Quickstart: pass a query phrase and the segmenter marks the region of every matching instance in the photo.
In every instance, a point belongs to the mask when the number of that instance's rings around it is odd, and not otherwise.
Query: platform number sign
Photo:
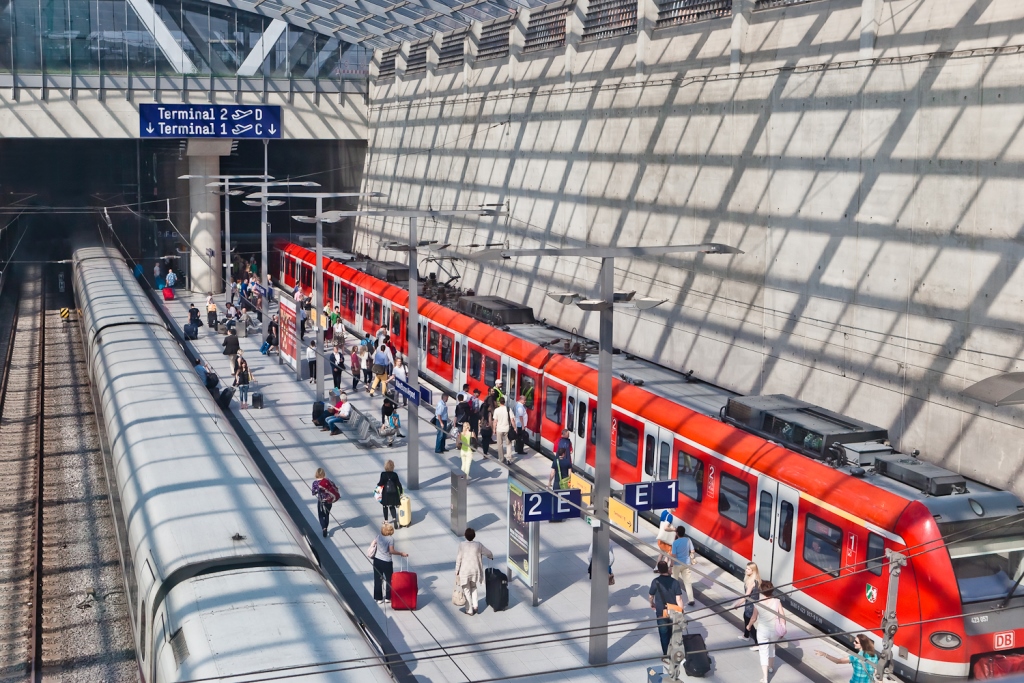
[[[994,649],[999,650],[1011,649],[1014,647],[1015,639],[1014,631],[1007,631],[994,634]]]
[[[582,492],[578,489],[568,489],[555,491],[524,492],[523,497],[524,505],[523,522],[534,522],[577,518],[581,516]]]
[[[639,511],[662,509],[675,509],[678,504],[678,480],[668,480],[666,481],[657,481],[628,484],[624,485],[623,499],[626,504]]]

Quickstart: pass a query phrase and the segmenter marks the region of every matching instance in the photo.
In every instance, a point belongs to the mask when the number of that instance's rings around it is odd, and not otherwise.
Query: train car
[[[1024,505],[1016,495],[969,481],[949,471],[892,450],[884,430],[784,396],[743,397],[692,379],[693,372],[681,374],[623,354],[617,357],[612,410],[612,485],[664,479],[678,482],[676,516],[704,554],[737,575],[748,560],[757,562],[763,577],[788,590],[787,602],[808,620],[831,633],[869,632],[881,642],[880,625],[889,590],[888,549],[909,558],[899,577],[894,669],[902,679],[927,683],[982,677],[990,670],[1024,670]],[[509,395],[526,395],[532,445],[549,453],[563,430],[569,430],[577,469],[592,475],[594,462],[597,373],[578,337],[541,325],[503,325],[500,329],[429,301],[420,301],[420,368],[433,383],[451,390],[501,385]],[[352,275],[328,265],[335,287],[353,285],[359,296],[407,311],[408,294],[357,271]],[[288,286],[315,261],[312,253],[294,245],[282,245],[283,280]],[[489,300],[486,308],[494,323],[498,303]]]
[[[109,443],[108,470],[141,680],[156,683],[197,680],[226,682],[253,677],[269,679],[274,672],[319,681],[392,681],[339,596],[324,578],[309,543],[291,520],[120,256],[107,248],[78,248],[73,255],[75,295],[82,322],[89,369],[103,430]]]

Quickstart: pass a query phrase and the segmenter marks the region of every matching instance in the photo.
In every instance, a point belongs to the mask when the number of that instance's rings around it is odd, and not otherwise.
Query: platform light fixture
[[[549,297],[565,305],[573,304],[582,310],[600,312],[598,388],[596,426],[596,456],[591,503],[594,508],[593,516],[602,521],[593,531],[593,576],[603,576],[609,572],[608,556],[610,537],[607,503],[611,493],[611,460],[613,309],[618,303],[644,310],[652,309],[665,301],[651,297],[635,298],[635,292],[615,292],[614,287],[614,258],[619,257],[649,257],[680,253],[739,254],[744,253],[733,246],[716,243],[643,247],[595,247],[516,249],[487,249],[468,256],[469,260],[480,262],[521,257],[599,258],[601,262],[599,280],[600,298],[588,298],[573,292],[548,293]],[[606,581],[591,581],[589,663],[595,665],[607,664],[608,632],[608,589]]]

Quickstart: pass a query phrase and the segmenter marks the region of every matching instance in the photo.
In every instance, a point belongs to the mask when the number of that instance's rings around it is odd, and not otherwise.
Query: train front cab
[[[922,659],[917,681],[947,681],[953,677],[983,680],[1014,673],[1024,673],[1024,584],[1020,581],[1024,570],[1024,506],[1014,494],[1002,491],[987,491],[926,499],[927,515],[933,522],[933,538],[942,537],[945,547],[913,558],[912,563],[925,584],[921,592],[922,619],[932,619],[948,614],[965,616],[922,625],[921,639]]]

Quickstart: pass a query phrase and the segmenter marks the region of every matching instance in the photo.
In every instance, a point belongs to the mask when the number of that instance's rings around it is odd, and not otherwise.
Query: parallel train
[[[616,356],[616,371],[627,370],[613,385],[612,464],[613,487],[637,481],[676,479],[680,489],[675,513],[703,553],[736,574],[748,560],[758,562],[763,577],[792,588],[787,602],[810,621],[831,633],[868,631],[881,641],[880,625],[889,590],[887,550],[902,551],[910,558],[899,579],[894,670],[904,680],[931,682],[983,677],[998,657],[1001,667],[1024,668],[1024,589],[1018,580],[1024,568],[1024,503],[1012,493],[994,489],[890,448],[883,430],[788,397],[742,397],[624,354]],[[525,395],[532,445],[549,453],[564,428],[571,431],[577,468],[592,475],[594,461],[597,372],[583,360],[587,344],[567,343],[564,333],[536,323],[509,324],[517,306],[507,306],[497,327],[499,300],[482,296],[464,308],[473,317],[420,298],[420,372],[435,384],[458,392],[465,384],[484,393],[497,382],[511,395]],[[387,326],[399,351],[406,353],[408,292],[350,266],[324,258],[324,292],[351,329],[372,333]],[[280,283],[289,289],[298,284],[306,294],[313,289],[315,253],[297,244],[278,244]]]
[[[100,424],[110,445],[107,466],[141,679],[146,682],[272,680],[279,674],[314,681],[393,681],[340,597],[321,574],[313,549],[291,520],[125,263],[115,250],[90,245],[73,251],[73,281]]]

